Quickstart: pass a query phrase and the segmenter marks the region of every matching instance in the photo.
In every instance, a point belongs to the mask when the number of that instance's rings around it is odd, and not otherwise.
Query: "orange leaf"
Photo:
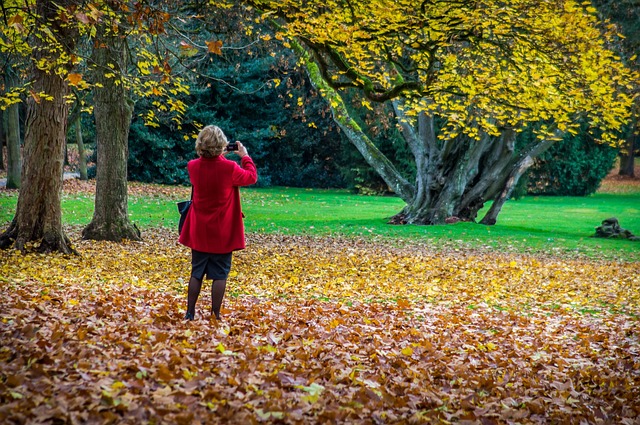
[[[23,22],[24,20],[22,16],[20,15],[14,15],[13,17],[9,19],[8,24],[9,26],[13,27],[16,31],[21,32],[24,30]]]
[[[31,95],[35,102],[39,104],[41,100],[40,96],[34,91],[32,90],[30,90],[30,95]]]
[[[208,52],[220,55],[222,54],[221,48],[222,46],[222,42],[220,41],[207,41],[206,43],[208,48]]]
[[[22,24],[24,19],[23,16],[19,15],[13,15],[8,21],[8,25],[11,26],[18,24]]]
[[[68,80],[71,85],[78,85],[82,80],[82,75],[77,73],[69,73],[67,77]]]
[[[157,374],[158,378],[166,382],[171,381],[169,380],[173,379],[173,375],[166,365],[162,364],[160,364],[157,370]]]

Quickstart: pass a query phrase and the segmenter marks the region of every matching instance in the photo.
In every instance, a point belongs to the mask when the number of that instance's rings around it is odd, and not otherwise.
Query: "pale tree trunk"
[[[87,173],[87,161],[85,147],[84,149],[83,136],[81,122],[81,117],[79,114],[75,121],[75,127],[76,141],[78,149],[78,156],[79,168],[80,180],[84,181],[88,180]]]
[[[127,175],[128,143],[128,134],[133,110],[133,106],[127,95],[124,85],[117,83],[118,76],[109,78],[104,74],[113,73],[111,66],[115,68],[116,73],[125,71],[126,55],[124,38],[100,35],[103,44],[94,48],[93,58],[97,66],[96,81],[103,87],[96,87],[94,91],[94,114],[96,126],[96,139],[97,159],[95,208],[91,223],[83,231],[81,236],[85,239],[119,241],[123,239],[140,240],[140,230],[129,220],[128,213]]]
[[[24,164],[21,175],[21,188],[18,199],[16,213],[9,227],[0,237],[0,248],[14,246],[23,252],[27,242],[34,242],[35,249],[40,252],[51,252],[76,253],[63,230],[61,218],[61,193],[63,177],[64,148],[67,126],[68,107],[66,99],[69,89],[64,76],[48,73],[37,66],[33,66],[33,95],[28,99],[26,126],[24,145]],[[36,12],[46,23],[53,22],[49,34],[56,37],[68,56],[75,45],[76,35],[69,26],[61,25],[55,18],[58,12],[57,5],[47,0],[37,0],[36,5]],[[53,57],[49,56],[51,43],[44,36],[33,53],[33,62],[57,60],[58,51]],[[72,2],[61,1],[57,3],[64,7],[69,6]],[[44,93],[53,99],[47,100],[37,94]]]
[[[4,112],[5,137],[7,149],[7,182],[6,187],[12,189],[18,189],[21,185],[21,178],[22,166],[20,133],[19,104],[11,104]],[[18,84],[16,75],[13,70],[8,69],[5,75],[5,82],[8,87],[13,87]]]
[[[478,141],[464,136],[442,140],[438,138],[435,129],[434,118],[423,113],[419,115],[415,127],[410,124],[411,120],[405,113],[400,101],[395,101],[394,106],[403,134],[414,156],[416,167],[416,195],[401,212],[392,218],[391,223],[408,224],[440,224],[450,221],[475,221],[478,211],[483,207],[484,203],[497,195],[506,183],[507,178],[517,159],[515,145],[516,132],[505,128],[500,137],[493,137],[484,133]]]

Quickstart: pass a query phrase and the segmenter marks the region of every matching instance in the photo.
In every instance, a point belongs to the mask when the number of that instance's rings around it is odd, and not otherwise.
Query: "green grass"
[[[530,197],[506,203],[494,226],[466,223],[438,226],[396,226],[387,224],[387,219],[402,208],[403,202],[396,197],[362,196],[339,190],[319,190],[284,188],[249,189],[242,189],[246,228],[248,232],[323,235],[363,236],[425,243],[438,247],[446,246],[459,249],[474,248],[507,251],[579,255],[633,261],[640,261],[640,242],[597,239],[591,237],[602,220],[615,215],[623,226],[640,236],[640,192],[615,194],[602,193],[586,197]],[[143,230],[156,226],[176,227],[178,216],[174,199],[152,196],[147,197],[131,196],[129,209],[131,218]],[[91,220],[93,206],[93,196],[65,195],[62,203],[64,224],[85,225]],[[14,214],[17,197],[15,192],[0,192],[0,226],[4,227]]]
[[[439,226],[397,226],[387,224],[387,219],[403,207],[402,201],[393,197],[374,197],[354,195],[341,191],[272,188],[244,192],[246,220],[248,230],[263,232],[301,233],[318,235],[333,234],[366,236],[423,241],[430,244],[493,249],[508,251],[558,253],[575,253],[614,259],[640,259],[640,243],[623,240],[607,240],[592,238],[596,227],[606,218],[616,215],[622,226],[640,236],[640,193],[630,194],[598,194],[587,197],[530,197],[506,203],[495,226],[488,226],[472,223],[461,223]],[[480,218],[486,209],[480,212]]]

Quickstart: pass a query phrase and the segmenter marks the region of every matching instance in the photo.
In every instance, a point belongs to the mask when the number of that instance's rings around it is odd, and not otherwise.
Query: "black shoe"
[[[189,313],[188,311],[185,316],[185,320],[189,320],[190,321],[194,320],[194,313]]]

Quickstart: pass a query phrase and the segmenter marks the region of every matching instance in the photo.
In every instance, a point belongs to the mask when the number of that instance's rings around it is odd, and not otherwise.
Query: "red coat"
[[[222,156],[211,158],[202,157],[189,162],[187,167],[193,188],[193,199],[191,207],[185,220],[179,239],[180,243],[197,251],[222,254],[245,248],[244,228],[239,191],[239,187],[251,185],[257,182],[257,171],[255,165],[249,156],[244,156],[241,160],[242,167],[235,162],[227,159]]]

